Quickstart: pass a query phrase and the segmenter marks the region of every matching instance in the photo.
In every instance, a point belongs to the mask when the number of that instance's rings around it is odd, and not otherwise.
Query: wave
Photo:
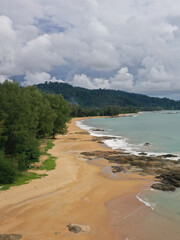
[[[80,120],[82,121],[76,121],[76,125],[82,129],[87,131],[91,134],[90,135],[98,137],[112,137],[112,139],[108,139],[102,140],[103,143],[109,147],[114,150],[122,150],[126,153],[132,154],[138,156],[142,156],[142,152],[148,157],[154,157],[161,156],[169,154],[170,153],[160,152],[152,152],[144,151],[143,147],[145,143],[137,144],[138,145],[128,143],[128,139],[124,137],[116,135],[105,134],[103,129],[101,127],[97,133],[97,127],[95,127],[89,126],[83,123],[84,120]],[[175,156],[177,157],[167,157],[164,159],[178,161],[180,156]]]
[[[144,199],[140,197],[141,192],[137,194],[136,197],[139,201],[145,204],[146,206],[151,208],[151,210],[154,210],[156,205],[156,204],[151,202],[146,198]]]

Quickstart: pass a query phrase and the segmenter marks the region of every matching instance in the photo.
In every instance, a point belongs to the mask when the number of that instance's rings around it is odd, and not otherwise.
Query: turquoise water
[[[123,149],[129,152],[137,154],[143,151],[151,155],[156,155],[170,153],[177,155],[177,158],[174,158],[175,160],[180,159],[180,111],[165,111],[161,112],[153,112],[131,115],[127,117],[111,118],[104,118],[88,119],[81,122],[79,126],[89,131],[92,135],[99,136],[107,135],[108,136],[116,136],[116,138],[104,141],[105,144],[114,149]],[[173,239],[169,239],[169,235],[160,233],[159,234],[168,240],[180,239],[180,232],[179,228],[180,220],[180,189],[178,189],[174,192],[165,192],[148,189],[136,195],[138,199],[152,209],[153,215],[145,220],[143,224],[146,225],[153,224],[158,234],[158,229],[165,229],[172,233],[177,233]],[[144,146],[145,143],[149,143],[151,145]]]
[[[83,120],[83,124],[91,126],[91,127],[100,128],[104,130],[103,132],[96,132],[96,134],[109,135],[122,136],[124,141],[120,141],[118,146],[118,141],[110,142],[106,144],[113,148],[122,148],[134,151],[142,151],[159,153],[160,152],[165,153],[169,153],[180,154],[180,111],[164,111],[162,112],[153,112],[135,115],[132,115],[128,117],[110,118],[106,118],[88,119],[84,121]],[[150,145],[145,147],[143,145],[146,143],[150,143]]]
[[[138,195],[137,197],[140,198],[140,201],[144,201],[144,202],[146,205],[151,207],[153,211],[155,211],[157,214],[174,221],[179,223],[180,225],[180,189],[178,189],[174,192],[165,192],[153,190],[145,190],[139,194]]]

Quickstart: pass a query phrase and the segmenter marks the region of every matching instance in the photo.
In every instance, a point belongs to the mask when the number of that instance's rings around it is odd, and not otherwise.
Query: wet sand
[[[113,239],[124,240],[128,238],[127,228],[128,220],[126,222],[126,228],[117,228],[114,224],[117,220],[116,208],[119,215],[120,211],[122,216],[117,219],[125,218],[128,212],[139,211],[138,209],[147,209],[144,205],[137,200],[135,196],[143,187],[151,184],[153,178],[149,176],[143,176],[132,174],[119,174],[118,179],[111,178],[107,172],[102,172],[102,168],[110,166],[111,164],[102,159],[90,165],[87,161],[80,153],[84,151],[92,151],[97,150],[110,151],[106,147],[93,141],[91,136],[76,126],[75,121],[80,119],[73,119],[69,126],[69,133],[63,136],[58,136],[55,142],[55,146],[48,152],[57,157],[56,161],[57,165],[55,170],[48,172],[48,176],[42,179],[34,180],[27,185],[18,186],[4,192],[0,191],[0,234],[10,234],[12,233],[21,234],[23,240],[33,240],[41,239],[54,240],[58,239],[69,240],[73,239],[88,240],[109,240]],[[75,234],[69,231],[67,226],[70,222],[79,225],[83,225],[86,231],[79,234]],[[127,199],[124,203],[120,202],[124,197]]]

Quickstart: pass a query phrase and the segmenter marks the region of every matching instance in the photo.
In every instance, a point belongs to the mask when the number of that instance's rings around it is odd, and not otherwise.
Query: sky
[[[49,81],[63,81],[73,85],[93,89],[101,88],[113,89],[145,94],[151,96],[169,97],[176,99],[180,99],[180,0],[174,0],[65,0],[0,0],[0,83],[7,79],[16,79],[22,82],[22,86],[32,85]]]

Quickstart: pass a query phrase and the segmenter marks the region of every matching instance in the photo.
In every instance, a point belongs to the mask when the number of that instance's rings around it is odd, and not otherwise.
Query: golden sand
[[[79,129],[74,122],[78,119],[73,119],[69,126],[69,133],[63,136],[58,136],[55,142],[55,146],[48,152],[57,157],[56,161],[57,165],[55,170],[48,172],[48,176],[41,179],[31,181],[28,185],[24,185],[12,188],[7,191],[0,191],[0,234],[10,234],[11,233],[22,234],[22,240],[35,240],[39,239],[46,240],[54,240],[58,239],[69,240],[73,239],[86,240],[114,240],[113,228],[110,226],[109,221],[110,212],[106,205],[107,202],[125,195],[138,192],[140,187],[152,180],[151,178],[133,174],[123,174],[118,181],[107,178],[102,174],[100,166],[89,164],[80,154],[82,151],[109,150],[102,145],[92,141],[92,136],[85,134],[79,134],[84,131]],[[67,226],[70,223],[84,226],[85,231],[79,235],[69,231]],[[110,164],[102,160],[104,166]]]

